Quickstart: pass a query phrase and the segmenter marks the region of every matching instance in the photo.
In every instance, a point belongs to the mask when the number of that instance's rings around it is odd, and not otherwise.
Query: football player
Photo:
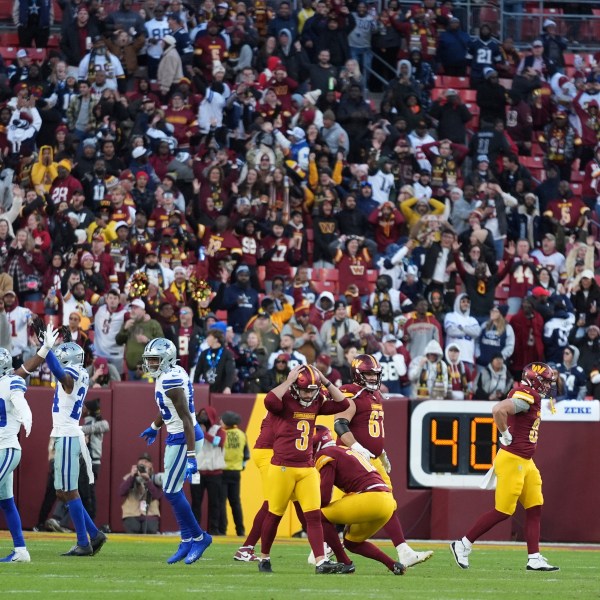
[[[12,357],[9,351],[4,348],[0,349],[0,505],[13,540],[14,550],[0,561],[4,563],[13,562],[30,562],[30,557],[23,535],[20,515],[14,501],[13,486],[13,472],[19,464],[21,456],[21,447],[18,440],[18,434],[22,425],[28,438],[32,425],[32,413],[25,397],[26,387],[24,377],[37,369],[44,361],[47,353],[53,346],[59,333],[53,329],[52,325],[48,325],[42,346],[37,354],[16,370],[12,368]]]
[[[160,428],[165,424],[168,432],[164,457],[164,482],[163,491],[172,508],[181,531],[181,541],[176,552],[166,560],[169,565],[184,560],[185,564],[191,564],[197,561],[212,542],[212,536],[200,528],[182,488],[184,481],[190,479],[197,471],[197,457],[203,446],[204,438],[201,428],[197,423],[195,414],[193,386],[186,371],[176,363],[176,347],[170,340],[163,338],[155,338],[146,345],[142,358],[144,371],[155,379],[155,400],[159,409],[159,414],[151,424],[140,436],[146,439],[149,446],[155,441]]]
[[[77,542],[64,556],[91,556],[98,553],[107,540],[106,535],[97,528],[82,503],[78,490],[80,454],[84,459],[90,483],[94,482],[91,459],[83,431],[79,424],[84,402],[89,386],[89,375],[84,366],[84,350],[74,342],[61,343],[54,351],[49,349],[45,360],[56,381],[56,385],[52,408],[52,419],[53,425],[51,436],[54,440],[55,457],[54,468],[54,482],[57,498],[68,506],[70,515],[76,530]]]
[[[322,514],[328,522],[323,524],[325,540],[334,551],[338,560],[346,565],[352,563],[344,551],[344,547],[350,551],[381,562],[395,575],[403,575],[407,569],[401,562],[396,562],[374,545],[367,540],[390,520],[397,507],[391,491],[373,465],[357,452],[344,446],[336,444],[329,429],[317,424],[313,441],[313,450],[315,457],[315,466],[320,474],[320,480]],[[332,524],[348,525],[344,531],[343,547],[340,542],[336,529]],[[341,499],[331,502],[334,485],[345,493]]]
[[[268,511],[265,517],[261,533],[261,558],[257,565],[260,572],[272,572],[269,553],[280,521],[292,496],[296,497],[304,514],[309,542],[314,554],[317,574],[340,573],[352,573],[355,566],[330,562],[324,555],[324,543],[320,507],[319,475],[314,467],[312,447],[312,440],[316,417],[320,414],[332,414],[347,407],[348,403],[341,392],[314,367],[303,365],[291,370],[286,380],[267,394],[264,405],[274,418],[273,454],[267,477],[267,491]]]
[[[546,363],[532,362],[523,369],[521,383],[516,383],[506,399],[492,406],[492,414],[500,435],[502,447],[498,452],[488,475],[497,477],[494,509],[482,515],[462,539],[451,543],[450,548],[458,566],[464,569],[469,568],[469,556],[474,542],[494,526],[514,514],[518,501],[522,504],[526,513],[525,534],[528,552],[527,571],[558,571],[559,567],[550,565],[539,551],[541,512],[543,501],[541,476],[533,460],[538,441],[541,418],[541,399],[549,395],[554,379],[553,371]]]
[[[379,390],[381,380],[382,368],[373,355],[361,354],[356,356],[351,365],[353,383],[344,385],[340,389],[349,401],[349,408],[335,415],[334,428],[339,442],[360,454],[374,465],[388,487],[392,490],[390,477],[391,465],[384,449],[384,421],[383,398]],[[407,544],[399,518],[394,512],[383,528],[397,549],[399,562],[408,568],[427,560],[432,556],[433,551],[416,552]]]

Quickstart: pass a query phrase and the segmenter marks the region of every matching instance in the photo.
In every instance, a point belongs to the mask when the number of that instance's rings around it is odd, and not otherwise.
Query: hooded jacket
[[[498,391],[503,398],[508,394],[513,384],[513,379],[504,363],[501,370],[497,372],[492,369],[490,363],[481,370],[476,381],[474,399],[481,400],[491,400],[490,396]]]
[[[415,391],[417,396],[421,398],[430,398],[434,396],[437,398],[445,398],[448,392],[449,385],[448,374],[448,368],[446,364],[443,360],[444,353],[439,343],[435,340],[430,340],[426,346],[423,355],[418,356],[411,361],[408,372],[410,381],[415,385]],[[438,355],[438,359],[434,362],[430,362],[427,358],[427,354],[434,354]]]
[[[206,406],[198,412],[197,419],[200,425],[205,429],[204,436],[205,441],[202,450],[198,456],[198,466],[201,476],[210,475],[219,475],[225,467],[224,446],[226,438],[226,434],[223,428],[219,426],[219,421],[216,410],[213,406]],[[206,412],[207,420],[201,417],[202,412]]]
[[[58,175],[57,164],[54,160],[53,148],[50,146],[42,146],[39,151],[38,159],[31,169],[31,179],[34,189],[39,185],[42,185],[45,193],[48,193],[51,187],[53,181]],[[47,148],[50,152],[50,162],[48,165],[44,165],[42,161],[43,152]]]
[[[455,343],[451,343],[446,348],[444,354],[445,360],[448,367],[448,381],[451,400],[459,400],[470,399],[472,390],[472,381],[474,377],[473,373],[468,364],[462,361],[460,353],[460,347]],[[456,361],[451,360],[449,351],[453,348],[459,349]]]
[[[481,333],[481,328],[476,318],[470,315],[470,308],[463,312],[460,309],[460,303],[462,298],[470,297],[464,293],[457,296],[454,303],[454,311],[447,314],[444,320],[444,328],[446,335],[446,345],[447,349],[451,344],[456,344],[460,351],[461,359],[471,364],[475,362],[474,354],[475,352],[475,341]]]
[[[563,304],[560,303],[555,306],[554,316],[545,323],[543,333],[543,340],[545,351],[545,357],[547,362],[562,363],[563,351],[567,346],[567,342],[568,336],[575,322],[575,315],[567,311]]]
[[[579,349],[574,345],[566,346],[572,351],[573,355],[571,364],[568,368],[563,362],[557,364],[556,368],[560,376],[564,383],[564,389],[565,399],[571,399],[584,400],[587,389],[587,376],[582,367],[578,365],[580,354]]]
[[[309,322],[316,327],[320,329],[325,321],[333,317],[335,300],[334,295],[328,291],[323,291],[318,297],[316,301],[310,310],[310,315]],[[322,309],[321,302],[325,297],[331,301],[331,308],[328,310]]]

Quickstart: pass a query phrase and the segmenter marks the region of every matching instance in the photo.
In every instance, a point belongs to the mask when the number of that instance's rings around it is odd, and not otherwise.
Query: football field
[[[314,575],[314,568],[306,564],[309,547],[306,540],[277,540],[271,553],[274,574],[260,574],[255,563],[237,563],[231,558],[239,545],[230,538],[217,538],[201,560],[193,565],[165,565],[165,559],[177,548],[178,538],[167,536],[136,537],[113,534],[97,557],[74,558],[58,556],[70,548],[76,537],[69,534],[40,534],[25,532],[32,560],[31,564],[0,564],[0,596],[45,599],[60,597],[87,598],[167,598],[174,600],[192,594],[208,600],[294,600],[330,597],[334,598],[435,600],[532,598],[559,600],[574,598],[589,599],[600,598],[598,567],[600,563],[600,548],[579,548],[560,546],[542,546],[542,552],[551,563],[561,566],[561,571],[549,573],[529,572],[525,571],[526,551],[523,545],[477,545],[471,556],[471,568],[463,571],[456,566],[446,543],[412,543],[415,550],[432,549],[436,552],[430,561],[408,570],[405,576],[393,576],[382,564],[351,555],[357,565],[354,575]],[[0,547],[4,557],[11,549],[10,539],[3,531],[0,535]],[[390,542],[377,542],[393,556]]]

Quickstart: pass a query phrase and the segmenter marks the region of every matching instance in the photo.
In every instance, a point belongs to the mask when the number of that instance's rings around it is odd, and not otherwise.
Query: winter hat
[[[146,149],[142,146],[138,146],[132,150],[132,156],[135,160],[145,155],[146,153]]]
[[[72,167],[71,163],[68,159],[64,159],[60,161],[57,166],[65,168],[70,173],[72,169]]]
[[[304,98],[309,101],[312,105],[316,105],[317,102],[321,94],[322,93],[320,89],[317,89],[312,91],[304,93]]]

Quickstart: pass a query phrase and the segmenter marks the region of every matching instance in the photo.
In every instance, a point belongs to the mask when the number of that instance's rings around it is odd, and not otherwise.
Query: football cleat
[[[1,559],[0,558],[0,563],[9,563],[20,562],[27,563],[32,562],[28,551],[24,549],[14,550],[7,556]]]
[[[319,565],[315,566],[315,574],[338,574],[342,572],[342,568],[344,567],[343,563],[339,563],[333,562],[329,560],[325,560]]]
[[[77,556],[81,557],[86,556],[93,556],[93,550],[91,544],[86,545],[88,546],[82,546],[76,545],[71,548],[68,552],[62,554],[62,556]]]
[[[246,562],[255,562],[260,560],[258,556],[257,557],[254,551],[254,548],[249,546],[243,546],[238,549],[233,558],[237,561]]]
[[[98,554],[103,546],[107,541],[107,536],[103,532],[99,530],[97,536],[91,540],[91,544],[94,555]]]
[[[399,562],[403,564],[406,568],[411,567],[423,562],[427,561],[433,555],[433,551],[428,551],[418,552],[408,547],[402,549],[399,553]]]
[[[206,532],[204,532],[202,539],[197,541],[192,541],[191,547],[188,554],[185,559],[185,564],[191,564],[195,562],[200,559],[207,548],[211,545],[212,541],[212,536]]]
[[[337,563],[342,565],[342,566],[338,572],[340,574],[351,574],[355,573],[355,566],[353,562],[352,562],[348,564],[341,563]]]
[[[187,557],[187,556],[190,551],[192,544],[192,540],[188,541],[182,541],[179,545],[178,549],[172,556],[167,559],[167,564],[173,564],[178,562],[182,560]]]
[[[461,540],[450,543],[450,548],[453,556],[458,566],[464,569],[469,569],[469,561],[468,556],[471,552],[471,548],[466,548]]]
[[[407,567],[400,562],[395,562],[393,566],[393,567],[392,571],[394,575],[399,575],[401,576],[405,574],[407,570]]]
[[[535,558],[529,558],[526,566],[526,570],[531,571],[542,571],[549,572],[554,571],[558,571],[561,569],[559,567],[548,564],[547,559],[540,554]]]
[[[273,573],[270,559],[259,559],[258,566],[258,568],[259,572],[268,573]]]

